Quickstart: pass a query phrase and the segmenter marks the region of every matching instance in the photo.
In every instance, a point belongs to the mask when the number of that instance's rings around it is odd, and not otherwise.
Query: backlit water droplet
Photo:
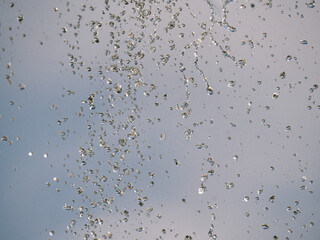
[[[26,85],[22,83],[21,82],[18,86],[20,90],[24,90],[26,87]]]
[[[213,95],[213,93],[214,93],[212,88],[209,86],[207,88],[207,94],[209,95]]]
[[[23,19],[24,21],[24,16],[21,14],[19,14],[18,18],[17,16],[17,21],[20,23],[22,23]]]
[[[122,91],[122,86],[120,84],[116,83],[113,88],[113,89],[116,94],[120,94]]]

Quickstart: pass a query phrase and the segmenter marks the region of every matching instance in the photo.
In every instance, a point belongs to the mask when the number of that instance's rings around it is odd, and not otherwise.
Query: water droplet
[[[308,41],[306,40],[300,40],[300,43],[304,45],[308,44]]]
[[[196,145],[196,149],[200,149],[198,150],[202,149],[203,145],[204,146],[203,142],[202,144],[198,144]]]
[[[279,96],[278,93],[274,93],[272,96],[273,99],[278,99]]]
[[[199,187],[198,190],[198,194],[200,195],[204,194],[207,190],[205,186],[201,185],[200,189]]]
[[[71,206],[69,206],[66,204],[63,206],[63,210],[68,211],[72,211],[75,209]]]
[[[180,165],[180,162],[176,159],[173,160],[175,165],[178,166]]]
[[[242,68],[246,65],[246,60],[244,59],[240,59],[242,60],[239,60],[236,62],[236,66]]]
[[[33,152],[31,150],[28,154],[28,156],[31,156],[29,157],[33,156]]]
[[[6,136],[1,136],[1,141],[8,141],[8,137]]]
[[[49,157],[48,156],[48,153],[46,153],[42,156],[45,158]]]
[[[113,89],[116,94],[120,94],[122,91],[122,86],[120,84],[116,83],[113,88]]]
[[[287,73],[283,72],[279,75],[281,79],[285,79],[286,78],[286,74]]]
[[[18,18],[17,16],[17,21],[20,23],[22,23],[23,19],[24,21],[24,16],[21,14],[19,14]]]
[[[18,86],[20,90],[24,90],[26,87],[26,85],[22,83],[21,82]]]
[[[245,196],[243,199],[244,202],[248,202],[249,200],[249,196]]]
[[[119,167],[118,163],[115,163],[113,166],[113,172],[115,172],[115,173],[120,171],[120,165]]]
[[[269,230],[269,225],[265,224],[261,225],[263,229],[267,230],[268,228]]]
[[[209,95],[213,95],[213,93],[214,93],[212,88],[209,86],[207,88],[207,94]]]
[[[228,87],[231,88],[235,86],[236,84],[236,82],[234,81],[229,81],[228,83]]]
[[[269,198],[269,202],[274,203],[275,200],[275,196],[274,195]]]
[[[162,141],[166,139],[166,135],[164,134],[160,134],[159,140],[160,139]]]
[[[54,236],[55,233],[52,229],[49,233],[50,236]]]
[[[225,183],[226,187],[226,189],[232,189],[234,187],[234,183],[230,182],[232,183]]]
[[[53,179],[55,182],[59,182],[59,178],[58,177],[54,177]]]

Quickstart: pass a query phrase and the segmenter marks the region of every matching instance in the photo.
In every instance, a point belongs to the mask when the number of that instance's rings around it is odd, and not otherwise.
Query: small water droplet
[[[234,183],[230,182],[232,183],[225,183],[226,187],[226,189],[232,189],[234,187]]]
[[[249,200],[249,196],[245,196],[243,199],[244,202],[248,202]]]
[[[198,194],[200,195],[204,194],[207,190],[205,186],[202,185],[198,190]]]
[[[21,14],[19,14],[18,18],[17,16],[17,21],[20,23],[22,23],[23,19],[24,21],[24,16]]]
[[[273,99],[278,99],[279,96],[278,93],[274,93],[272,96]]]
[[[164,134],[160,134],[159,140],[160,139],[162,141],[166,139],[166,135]]]
[[[269,202],[274,203],[275,200],[275,196],[274,195],[269,198]]]
[[[286,77],[286,73],[285,72],[281,72],[283,73],[279,73],[281,74],[279,75],[281,79],[285,79]]]
[[[214,93],[212,88],[209,86],[208,86],[206,90],[207,90],[207,94],[209,95],[213,95],[213,93]]]
[[[231,88],[235,86],[236,84],[236,82],[234,81],[229,81],[228,83],[228,87]]]
[[[113,89],[116,94],[120,94],[122,91],[122,86],[120,84],[116,83],[113,88]]]
[[[267,230],[268,228],[269,230],[269,225],[265,224],[261,225],[263,229]]]
[[[21,82],[18,86],[20,90],[24,90],[26,87],[26,85],[22,83]]]

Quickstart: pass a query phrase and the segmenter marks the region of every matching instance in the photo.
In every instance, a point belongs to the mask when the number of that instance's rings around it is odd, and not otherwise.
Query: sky
[[[320,235],[319,228],[319,135],[319,33],[315,29],[315,23],[319,22],[319,6],[308,2],[234,1],[223,3],[219,1],[109,1],[40,1],[11,1],[1,0],[0,5],[0,163],[0,234],[5,239],[224,239],[297,239],[314,240]]]

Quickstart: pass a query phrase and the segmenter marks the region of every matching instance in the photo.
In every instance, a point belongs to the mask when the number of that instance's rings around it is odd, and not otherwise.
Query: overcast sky
[[[234,1],[226,4],[219,1],[143,1],[139,3],[110,1],[107,6],[104,1],[11,1],[1,0],[0,5],[0,137],[0,189],[0,233],[3,239],[100,239],[111,237],[115,239],[216,239],[316,239],[320,234],[319,227],[319,142],[319,36],[314,24],[320,21],[318,5],[307,2]]]

